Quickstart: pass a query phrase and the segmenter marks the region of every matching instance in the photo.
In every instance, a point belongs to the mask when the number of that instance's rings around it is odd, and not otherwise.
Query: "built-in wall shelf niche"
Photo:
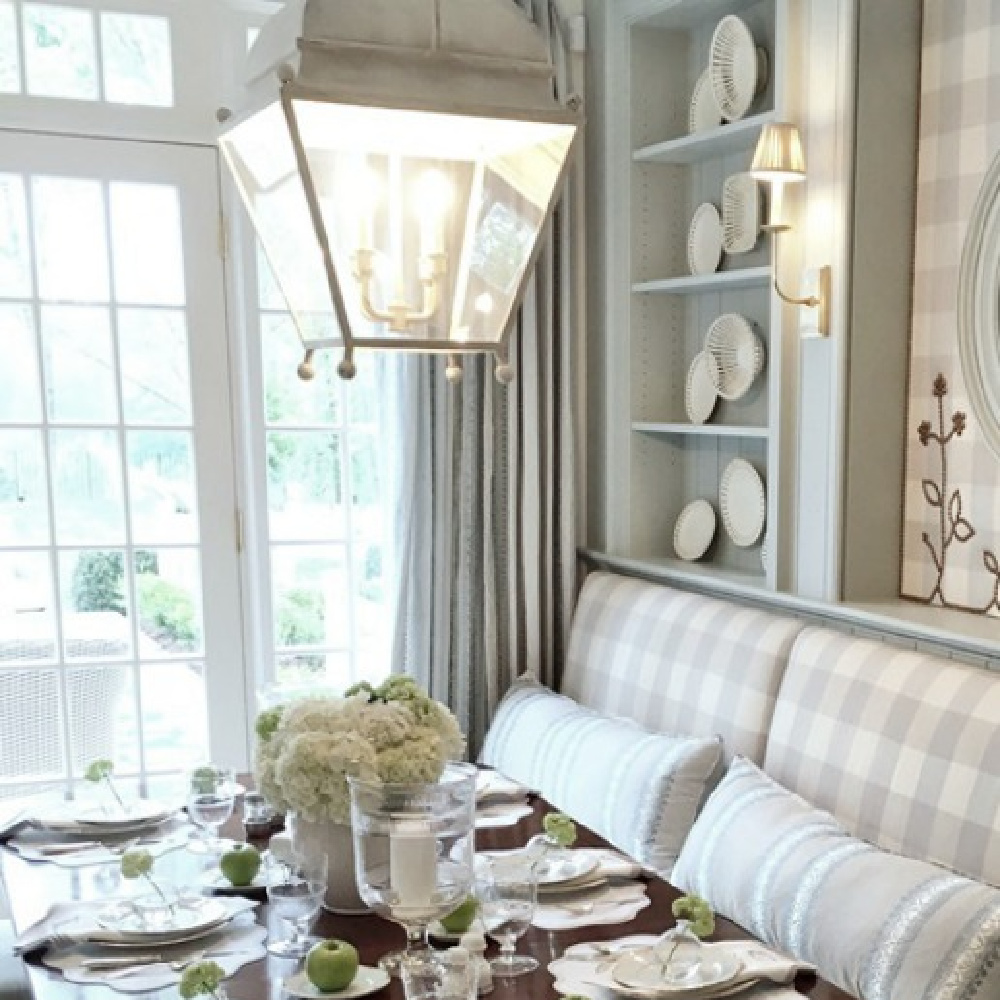
[[[608,61],[604,86],[608,99],[605,205],[608,261],[605,328],[607,337],[608,547],[614,554],[702,577],[718,575],[750,587],[780,587],[781,463],[782,447],[781,375],[787,351],[782,337],[782,305],[773,293],[769,247],[763,230],[746,252],[723,253],[716,269],[692,267],[688,252],[692,218],[706,201],[723,213],[723,191],[729,177],[747,173],[762,126],[784,119],[787,63],[785,55],[789,0],[620,0],[604,8]],[[761,85],[744,114],[729,122],[701,120],[693,131],[690,113],[696,85],[703,91],[712,38],[720,19],[733,13],[740,18],[763,55]],[[762,370],[738,398],[718,398],[709,415],[693,418],[687,377],[714,321],[727,312],[746,318],[765,357]],[[750,463],[766,486],[766,525],[753,545],[737,545],[724,528],[720,490],[723,475],[735,458]],[[717,532],[705,555],[695,563],[675,559],[674,527],[685,506],[698,499],[708,500],[717,512]],[[758,223],[765,221],[766,206],[759,202]]]

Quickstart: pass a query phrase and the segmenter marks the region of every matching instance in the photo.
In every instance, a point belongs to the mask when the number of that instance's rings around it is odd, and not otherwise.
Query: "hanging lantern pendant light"
[[[312,372],[312,350],[341,347],[344,357],[337,370],[347,378],[354,374],[354,348],[446,353],[449,379],[461,378],[461,355],[487,351],[497,356],[497,378],[510,381],[507,338],[575,147],[580,126],[579,103],[566,108],[553,97],[553,73],[546,41],[512,0],[293,0],[265,26],[250,56],[249,80],[235,113],[227,115],[220,142],[307,352],[299,373]]]

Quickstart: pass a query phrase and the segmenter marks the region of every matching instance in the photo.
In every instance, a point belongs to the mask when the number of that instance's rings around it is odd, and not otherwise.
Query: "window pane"
[[[183,312],[162,310],[123,309],[118,312],[118,329],[124,415],[126,423],[155,424],[190,424],[192,420],[187,330]]]
[[[94,100],[99,97],[97,80],[93,17],[90,12],[78,9],[39,4],[24,4],[22,10],[28,93],[39,96]]]
[[[0,665],[9,666],[33,662],[50,662],[56,659],[56,638],[52,596],[53,592],[49,559],[45,552],[0,552]]]
[[[297,377],[296,369],[303,356],[303,347],[289,314],[261,314],[261,328],[266,418],[269,423],[328,426],[339,423],[340,378],[336,373],[336,357],[333,351],[319,351],[314,358],[316,377],[307,383]]]
[[[0,2],[0,93],[17,93],[21,91],[18,47],[17,40],[16,15],[13,4],[9,2]]]
[[[48,544],[49,534],[43,450],[41,433],[33,430],[0,430],[0,546],[27,546]]]
[[[41,312],[42,334],[46,376],[47,407],[50,420],[57,422],[86,423],[116,423],[118,418],[116,388],[109,314],[107,308],[45,306]]]
[[[116,299],[124,304],[182,306],[185,302],[185,295],[180,210],[177,188],[169,186],[148,184],[112,183],[110,191]]]
[[[199,663],[147,664],[140,669],[143,732],[147,768],[157,770],[185,770],[208,758],[206,695],[203,664]]]
[[[354,425],[365,424],[371,425],[377,422],[382,395],[379,390],[378,367],[383,361],[369,353],[363,353],[357,360],[357,372],[356,377],[345,384],[344,389],[350,422]]]
[[[322,646],[348,648],[350,641],[348,625],[348,591],[345,552],[342,546],[274,546],[271,554],[275,617],[275,645],[279,648]]]
[[[59,430],[50,432],[53,491],[57,541],[61,544],[88,544],[95,545],[122,544],[125,539],[120,447],[118,433],[110,430]]]
[[[343,507],[341,476],[340,438],[337,433],[307,432],[269,432],[267,436],[268,492],[271,539],[282,541],[343,538],[345,530],[345,515]]]
[[[105,96],[106,100],[118,103],[168,107],[173,104],[171,39],[169,22],[166,18],[114,13],[101,13],[101,27]]]
[[[115,660],[129,657],[132,647],[131,628],[128,613],[128,593],[125,575],[125,553],[121,550],[86,550],[60,553],[59,567],[63,617],[63,638],[67,659]]]
[[[128,467],[133,538],[136,544],[198,542],[198,524],[192,435],[188,432],[142,431],[129,431],[127,435]]]
[[[29,298],[32,294],[32,289],[24,183],[20,176],[9,174],[0,174],[0,296],[7,298]]]
[[[40,292],[42,299],[59,301],[103,303],[109,301],[109,286],[103,191],[99,182],[66,178],[34,178],[32,187]]]
[[[282,697],[287,698],[305,695],[319,687],[343,690],[356,680],[363,679],[351,676],[349,655],[343,652],[327,653],[303,653],[278,657],[276,667],[275,682],[281,689]],[[383,680],[385,675],[381,675],[371,680]]]
[[[163,660],[172,657],[202,653],[203,640],[200,557],[195,549],[143,549],[135,552],[136,590],[139,610],[140,640],[140,658]]]
[[[73,667],[67,673],[71,765],[76,776],[81,777],[91,761],[103,758],[114,760],[117,772],[135,771],[138,767],[138,754],[135,700],[132,688],[132,669],[124,665]]]
[[[36,342],[31,308],[26,306],[0,304],[0,355],[3,359],[0,369],[0,423],[36,423],[41,421],[41,407]]]

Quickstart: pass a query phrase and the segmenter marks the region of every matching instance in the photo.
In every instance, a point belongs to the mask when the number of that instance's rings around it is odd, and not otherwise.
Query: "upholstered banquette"
[[[816,963],[824,976],[863,1000],[1000,1000],[1000,674],[731,602],[605,573],[593,573],[580,593],[559,694],[524,678],[501,702],[480,759],[528,785],[685,889],[705,895],[716,908],[768,942]],[[647,741],[641,788],[623,789],[613,783],[611,758]],[[719,767],[707,768],[712,740],[719,740]],[[602,797],[603,813],[592,808],[595,790]]]

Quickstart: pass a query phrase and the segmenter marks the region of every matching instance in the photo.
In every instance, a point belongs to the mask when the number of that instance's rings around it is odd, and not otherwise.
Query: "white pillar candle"
[[[421,908],[430,905],[436,889],[436,870],[437,866],[436,841],[428,823],[416,820],[401,820],[394,823],[390,832],[390,883],[401,908]]]

